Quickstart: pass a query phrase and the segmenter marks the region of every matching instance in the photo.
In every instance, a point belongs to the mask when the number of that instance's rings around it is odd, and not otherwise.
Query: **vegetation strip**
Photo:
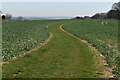
[[[5,61],[0,64],[10,64],[8,63],[12,60],[14,60],[18,58],[23,57],[28,54],[32,53],[32,51],[37,51],[38,50],[43,46],[47,44],[52,37],[52,36],[51,32],[50,35],[48,39],[43,43],[39,46],[35,47],[37,48],[31,49],[31,50],[19,55],[19,56],[14,57],[8,61]],[[46,27],[48,27],[47,25]]]
[[[96,55],[101,58],[100,59],[100,60],[105,67],[106,67],[106,71],[104,71],[104,75],[103,76],[107,78],[108,77],[114,77],[114,74],[112,73],[112,69],[108,68],[107,65],[108,65],[105,60],[105,58],[96,48],[92,46],[93,45],[89,43],[85,40],[82,40],[82,39],[76,36],[75,35],[68,32],[63,29],[63,26],[66,24],[64,24],[60,26],[60,29],[64,32],[71,36],[72,36],[81,41],[84,43],[86,43],[94,52],[95,50]]]
[[[109,20],[105,19],[107,20],[102,20],[98,19],[100,20],[78,20],[70,21],[68,24],[64,25],[63,29],[68,32],[82,39],[82,40],[86,40],[88,43],[92,44],[92,46],[96,48],[103,56],[104,54],[105,60],[106,61],[108,65],[105,65],[111,68],[113,73],[113,75],[114,73],[116,78],[118,74],[119,77],[119,72],[118,68],[119,68],[118,62],[119,64],[118,60],[119,62],[118,58],[119,60],[118,54],[119,56],[118,49],[118,25],[117,27],[118,21],[113,19]],[[100,24],[103,22],[108,22],[108,24],[102,25],[104,24]]]
[[[19,55],[31,50],[32,49],[33,49],[37,46],[39,46],[46,41],[49,37],[49,32],[47,31],[45,27],[50,24],[56,21],[51,21],[53,20],[49,21],[45,20],[38,21],[40,20],[36,21],[31,21],[27,20],[29,21],[3,21],[2,24],[3,24],[3,28],[1,29],[3,29],[2,44],[2,59],[3,61],[7,61]]]
[[[47,29],[53,36],[51,40],[44,46],[42,47],[37,51],[30,52],[33,54],[30,54],[24,56],[24,57],[11,61],[10,64],[3,64],[3,77],[6,78],[6,77],[13,78],[51,78],[92,78],[105,77],[107,76],[102,76],[103,74],[104,69],[105,71],[103,64],[100,63],[99,58],[95,55],[95,51],[92,50],[87,44],[82,42],[74,37],[67,34],[60,29],[60,25],[63,24],[62,21],[61,23],[57,23],[50,25]]]

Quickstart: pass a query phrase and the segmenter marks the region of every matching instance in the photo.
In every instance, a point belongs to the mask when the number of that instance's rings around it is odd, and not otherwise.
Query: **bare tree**
[[[120,2],[116,3],[115,2],[112,6],[112,10],[115,10],[120,11]]]
[[[10,20],[12,16],[11,14],[6,14],[6,20]]]

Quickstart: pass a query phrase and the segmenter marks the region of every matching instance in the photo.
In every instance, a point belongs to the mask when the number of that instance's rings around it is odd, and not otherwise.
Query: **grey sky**
[[[0,0],[3,2],[117,2],[119,0]]]
[[[2,11],[5,13],[9,13],[13,15],[14,16],[36,16],[45,17],[60,16],[77,16],[75,15],[83,16],[87,15],[90,16],[96,13],[102,12],[106,12],[111,9],[111,7],[114,2],[5,2],[3,3],[2,4]]]

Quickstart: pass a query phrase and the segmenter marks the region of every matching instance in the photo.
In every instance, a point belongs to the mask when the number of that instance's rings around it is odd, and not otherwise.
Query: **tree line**
[[[106,13],[97,13],[90,18],[95,19],[120,19],[120,2],[116,3],[114,3],[111,8],[111,10],[110,10]]]
[[[0,18],[2,18],[4,20],[10,20],[12,16],[13,15],[6,13],[8,14],[3,14],[2,10],[1,12],[0,10],[0,16],[1,14]]]
[[[120,21],[120,0],[118,3],[114,3],[111,8],[111,10],[110,10],[106,13],[97,13],[91,17],[87,16],[81,17],[78,16],[72,19],[91,19],[89,18],[94,19],[119,19]],[[3,14],[1,10],[0,13],[1,15],[2,13],[1,18],[4,20],[10,20],[12,16],[11,14]],[[20,16],[15,20],[23,20],[23,18],[24,17]]]
[[[5,20],[11,20],[12,16],[13,15],[6,13],[8,14],[4,14],[1,10],[0,12],[0,16],[1,14],[0,19]],[[19,16],[15,19],[18,20],[23,20],[23,17],[21,16]]]

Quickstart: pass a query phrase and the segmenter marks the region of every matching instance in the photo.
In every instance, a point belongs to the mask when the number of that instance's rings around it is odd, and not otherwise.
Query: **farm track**
[[[3,77],[6,78],[10,77],[11,78],[96,78],[100,77],[103,75],[104,67],[102,63],[100,61],[98,57],[95,52],[85,43],[68,34],[67,34],[60,29],[61,24],[64,24],[62,23],[58,23],[56,24],[50,25],[47,30],[53,35],[50,41],[45,45],[36,51],[37,50],[30,52],[33,54],[28,54],[21,58],[19,58],[10,62],[10,64],[3,64]],[[106,77],[108,77],[107,75]]]
[[[64,24],[60,26],[60,29],[67,34],[72,36],[81,41],[84,43],[86,43],[89,47],[90,48],[94,51],[95,51],[95,52],[97,56],[98,58],[99,56],[99,60],[102,65],[104,65],[104,69],[105,67],[103,74],[104,72],[104,74],[100,76],[106,78],[110,77],[108,78],[113,78],[115,76],[112,72],[112,70],[113,69],[109,68],[104,56],[97,50],[99,49],[96,49],[96,48],[92,46],[93,45],[89,43],[85,40],[81,40],[83,39],[79,38],[76,36],[68,32],[63,29]]]

